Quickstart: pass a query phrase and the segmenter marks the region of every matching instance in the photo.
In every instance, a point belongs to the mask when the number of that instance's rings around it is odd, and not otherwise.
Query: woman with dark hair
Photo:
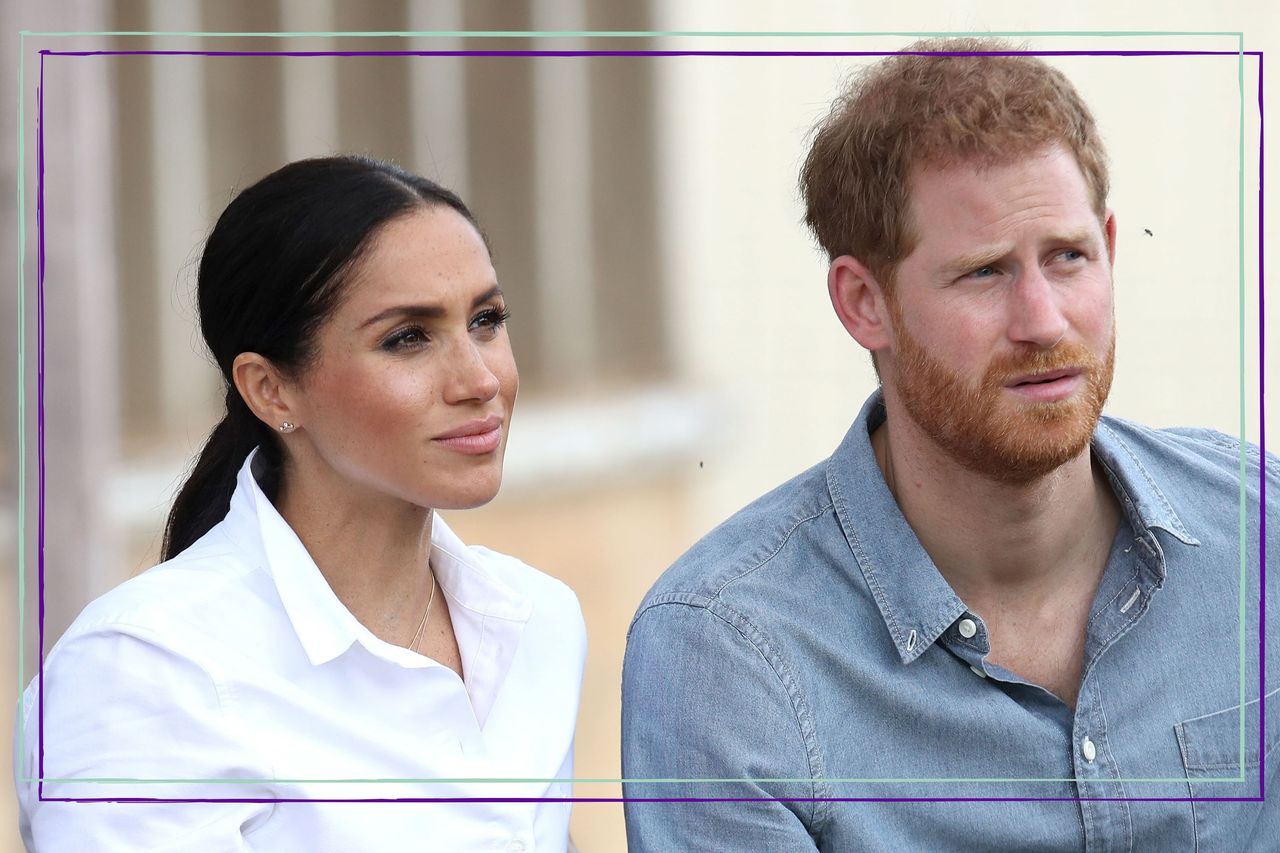
[[[475,508],[497,492],[518,379],[505,325],[508,316],[484,238],[467,208],[454,193],[391,165],[357,157],[334,157],[290,163],[239,194],[217,220],[199,265],[198,296],[202,332],[226,383],[226,410],[172,506],[160,564],[91,603],[46,657],[42,676],[24,694],[26,748],[16,759],[23,838],[32,850],[554,850],[567,846],[568,804],[546,801],[570,795],[573,734],[585,652],[585,631],[577,599],[564,585],[510,557],[461,543],[433,510]],[[510,800],[447,805],[389,801],[413,798]]]

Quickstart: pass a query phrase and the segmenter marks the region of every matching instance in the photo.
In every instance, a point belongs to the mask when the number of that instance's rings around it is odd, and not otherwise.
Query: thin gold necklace
[[[434,597],[436,590],[436,580],[434,572],[429,570],[432,582],[429,599],[420,622],[408,647],[411,651],[416,649],[428,620]]]

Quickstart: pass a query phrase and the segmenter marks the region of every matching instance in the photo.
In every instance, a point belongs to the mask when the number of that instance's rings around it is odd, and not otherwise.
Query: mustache
[[[1101,360],[1082,343],[1063,343],[1046,350],[1030,345],[996,356],[987,367],[982,380],[982,386],[990,388],[1002,387],[1013,378],[1033,373],[1041,373],[1069,369],[1078,369],[1085,373],[1092,373],[1101,368]]]

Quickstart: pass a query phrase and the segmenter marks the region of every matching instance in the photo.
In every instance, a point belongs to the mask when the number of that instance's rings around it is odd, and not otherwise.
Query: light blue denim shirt
[[[938,572],[891,497],[873,455],[869,434],[886,416],[876,393],[831,458],[747,506],[698,543],[661,577],[642,604],[630,629],[623,676],[623,768],[627,798],[755,797],[755,801],[702,803],[627,802],[626,819],[631,851],[789,851],[1280,851],[1280,630],[1275,580],[1268,581],[1267,690],[1260,683],[1260,454],[1246,445],[1244,556],[1240,546],[1240,449],[1237,440],[1203,429],[1156,430],[1113,418],[1103,418],[1091,442],[1124,513],[1091,608],[1081,687],[1074,710],[1043,689],[988,661],[987,629]],[[1280,575],[1280,462],[1267,455],[1267,563]],[[838,798],[972,798],[966,802],[839,802]],[[1256,801],[1264,777],[1271,802]]]

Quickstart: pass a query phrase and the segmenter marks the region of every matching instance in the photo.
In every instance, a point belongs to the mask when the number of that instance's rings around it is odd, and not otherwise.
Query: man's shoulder
[[[811,525],[834,513],[826,476],[827,464],[825,460],[769,491],[732,515],[703,537],[672,564],[656,581],[638,611],[642,612],[652,604],[674,600],[694,605],[706,605],[721,595],[725,589],[762,568],[791,561],[786,547],[815,534]]]
[[[1267,480],[1280,481],[1280,460],[1268,452],[1264,457],[1258,446],[1214,429],[1201,427],[1156,428],[1118,417],[1106,416],[1100,422],[1099,431],[1138,462],[1147,463],[1164,473],[1200,481],[1223,479],[1238,482],[1241,460],[1244,459],[1246,470],[1252,469],[1255,475],[1265,465]]]
[[[1202,540],[1206,532],[1236,525],[1240,500],[1255,506],[1260,503],[1263,478],[1271,490],[1280,486],[1280,460],[1268,453],[1264,455],[1257,446],[1213,429],[1194,427],[1157,428],[1110,416],[1100,421],[1095,448],[1101,452],[1103,460],[1124,485],[1129,497],[1165,519],[1173,519],[1175,528]],[[1280,516],[1280,504],[1268,506],[1268,516]]]

